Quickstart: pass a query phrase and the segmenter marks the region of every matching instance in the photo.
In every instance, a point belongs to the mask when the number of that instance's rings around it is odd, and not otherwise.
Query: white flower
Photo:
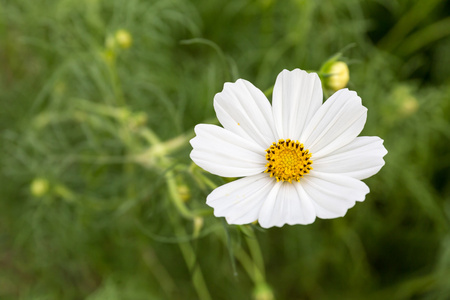
[[[218,119],[223,126],[200,124],[195,127],[196,137],[190,141],[193,148],[190,157],[197,165],[214,174],[225,177],[245,177],[216,188],[208,195],[206,204],[214,208],[215,217],[225,217],[229,224],[247,224],[256,220],[265,228],[287,224],[311,224],[317,217],[326,219],[344,216],[348,209],[354,206],[356,201],[363,201],[370,188],[361,180],[376,174],[384,164],[383,157],[387,152],[380,137],[357,137],[364,127],[367,112],[356,92],[343,89],[336,92],[323,104],[321,83],[317,74],[296,69],[292,71],[283,70],[277,77],[273,92],[272,106],[263,93],[248,81],[240,79],[233,83],[225,83],[223,91],[215,95],[214,106]]]

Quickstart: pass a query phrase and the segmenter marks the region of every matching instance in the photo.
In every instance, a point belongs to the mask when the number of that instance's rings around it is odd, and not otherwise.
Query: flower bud
[[[255,288],[253,292],[253,299],[256,300],[274,300],[274,297],[272,289],[265,283],[258,283]]]
[[[121,48],[126,49],[130,48],[132,44],[132,37],[130,33],[127,30],[121,29],[115,32],[115,39],[117,43]]]
[[[33,196],[37,197],[41,197],[45,195],[49,190],[49,183],[47,179],[41,178],[35,178],[32,182],[30,186],[30,189]]]
[[[404,100],[400,109],[400,113],[403,115],[408,116],[413,114],[418,110],[419,106],[419,104],[416,98],[412,97],[405,99]]]
[[[179,195],[183,202],[187,202],[190,199],[191,195],[190,190],[188,186],[184,184],[181,184],[177,186],[177,191]]]
[[[412,92],[410,87],[404,85],[400,85],[394,89],[392,94],[394,103],[397,108],[398,115],[402,117],[407,117],[414,114],[419,108],[419,103],[417,99]]]
[[[346,87],[349,81],[350,76],[349,75],[349,71],[348,67],[346,63],[341,61],[336,61],[331,63],[328,68],[324,70],[325,74],[325,86],[334,91],[342,89]]]

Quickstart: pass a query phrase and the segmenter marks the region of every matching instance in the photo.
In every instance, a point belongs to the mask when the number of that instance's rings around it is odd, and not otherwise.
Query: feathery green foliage
[[[234,1],[178,0],[70,0],[0,1],[0,299],[251,299],[450,299],[450,254],[450,70],[449,5],[445,1],[273,0]],[[343,218],[317,221],[309,226],[291,226],[262,230],[258,225],[232,226],[214,215],[204,201],[213,188],[228,181],[205,173],[188,159],[195,123],[217,123],[212,104],[214,94],[221,91],[224,82],[245,78],[263,90],[269,91],[281,69],[319,70],[322,64],[338,52],[350,68],[349,88],[358,92],[369,111],[364,134],[383,137],[388,152],[384,169],[366,181],[372,192]],[[118,38],[117,31],[124,30],[126,37]]]

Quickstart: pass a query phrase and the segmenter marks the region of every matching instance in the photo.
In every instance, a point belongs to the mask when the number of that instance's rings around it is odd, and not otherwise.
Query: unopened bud
[[[183,202],[187,202],[190,199],[191,195],[190,190],[188,186],[184,184],[180,184],[179,186],[178,184],[177,191],[178,193]]]
[[[393,98],[394,102],[397,107],[400,116],[406,117],[412,115],[417,111],[419,107],[419,103],[418,101],[412,92],[410,87],[404,85],[400,85],[393,92]]]
[[[121,29],[115,32],[115,39],[117,43],[121,48],[126,49],[130,48],[132,44],[132,37],[130,33],[127,30]]]
[[[419,106],[419,104],[416,98],[412,97],[411,97],[404,100],[400,109],[400,111],[403,115],[408,116],[413,114],[418,110]]]
[[[273,300],[274,298],[273,292],[271,288],[265,283],[258,283],[253,292],[253,299],[256,300]]]
[[[35,178],[32,182],[30,186],[31,193],[36,197],[41,197],[45,195],[49,190],[49,183],[47,179],[41,178]]]
[[[325,86],[332,90],[335,91],[342,89],[346,87],[349,81],[350,76],[349,73],[349,69],[346,63],[341,61],[336,61],[331,63],[329,67],[324,70],[325,74]]]

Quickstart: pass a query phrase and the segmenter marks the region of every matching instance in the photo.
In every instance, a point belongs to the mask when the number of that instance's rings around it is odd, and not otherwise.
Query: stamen
[[[290,184],[294,180],[299,182],[301,178],[311,170],[312,170],[312,164],[311,155],[307,149],[304,150],[304,145],[295,140],[295,142],[289,139],[284,140],[280,139],[278,143],[274,143],[265,151],[267,152],[266,157],[267,161],[265,173],[270,173],[270,177],[275,177],[277,181],[288,181]]]

